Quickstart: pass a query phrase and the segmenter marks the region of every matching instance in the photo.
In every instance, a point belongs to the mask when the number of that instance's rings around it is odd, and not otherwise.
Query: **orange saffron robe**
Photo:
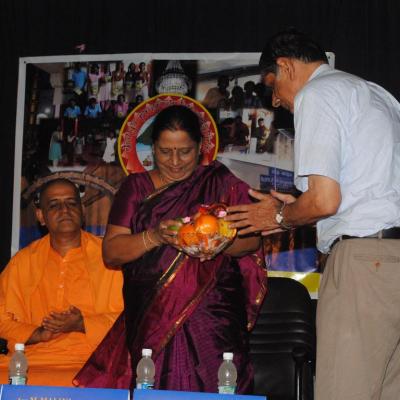
[[[8,383],[8,363],[15,343],[25,343],[36,328],[40,326],[43,318],[53,311],[63,311],[72,305],[78,308],[84,317],[85,333],[74,332],[63,334],[50,341],[25,346],[25,351],[28,361],[28,385],[72,386],[72,379],[103,338],[123,309],[122,288],[123,277],[121,271],[108,269],[102,261],[101,248],[101,239],[89,233],[81,231],[81,247],[72,249],[63,257],[51,248],[49,235],[34,242],[17,253],[0,275],[0,337],[8,339],[9,356],[0,355],[0,383]]]

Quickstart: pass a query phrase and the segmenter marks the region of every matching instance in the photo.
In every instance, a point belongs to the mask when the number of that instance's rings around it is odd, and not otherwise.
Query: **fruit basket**
[[[227,215],[226,206],[222,204],[215,204],[213,205],[202,205],[197,213],[192,217],[186,217],[181,219],[183,224],[178,231],[178,240],[181,247],[184,252],[193,257],[212,257],[220,252],[233,240],[237,233],[236,229],[229,228],[229,223],[223,218]]]

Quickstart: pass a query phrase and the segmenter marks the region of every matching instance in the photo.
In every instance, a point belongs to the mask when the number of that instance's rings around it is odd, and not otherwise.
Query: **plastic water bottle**
[[[153,389],[154,384],[155,366],[153,360],[151,359],[152,351],[151,349],[142,349],[142,357],[137,366],[136,371],[137,378],[136,379],[136,389]]]
[[[9,384],[14,385],[25,385],[27,381],[27,373],[28,365],[26,357],[24,351],[25,346],[21,343],[17,343],[15,346],[15,351],[10,360],[8,368],[9,370]]]
[[[233,353],[228,353],[223,353],[223,361],[219,368],[218,373],[218,393],[223,394],[235,394],[237,377],[237,371],[235,366],[233,362]]]

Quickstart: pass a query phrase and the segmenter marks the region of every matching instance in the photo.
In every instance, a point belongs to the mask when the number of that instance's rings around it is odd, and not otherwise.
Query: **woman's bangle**
[[[144,246],[146,251],[149,251],[150,250],[147,245],[145,237],[145,232],[148,232],[146,231],[142,231],[142,238]]]
[[[159,245],[160,244],[156,242],[151,238],[150,233],[147,229],[146,231],[145,231],[149,242],[154,245],[158,247]]]

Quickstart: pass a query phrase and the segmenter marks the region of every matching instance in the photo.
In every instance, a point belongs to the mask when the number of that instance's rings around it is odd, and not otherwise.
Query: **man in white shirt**
[[[331,68],[321,47],[311,39],[296,31],[287,31],[276,35],[267,43],[260,60],[264,83],[273,89],[273,106],[282,106],[294,113],[295,135],[295,184],[302,193],[298,198],[273,191],[268,196],[251,190],[251,195],[260,201],[253,204],[230,207],[232,225],[241,229],[240,234],[259,231],[265,234],[302,225],[317,223],[318,249],[324,253],[330,253],[321,282],[317,314],[317,351],[316,400],[353,399],[388,400],[398,398],[400,391],[400,144],[400,104],[386,91],[377,85],[352,75]]]

